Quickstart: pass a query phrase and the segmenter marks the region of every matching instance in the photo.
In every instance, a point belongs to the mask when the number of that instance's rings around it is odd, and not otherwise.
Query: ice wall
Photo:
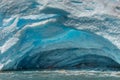
[[[84,69],[115,70],[119,70],[120,68],[120,31],[120,19],[119,13],[120,11],[119,6],[120,0],[103,0],[105,1],[99,0],[52,0],[54,1],[48,0],[20,0],[22,1],[12,0],[9,1],[5,0],[1,0],[0,3],[0,70],[14,70],[45,69]]]

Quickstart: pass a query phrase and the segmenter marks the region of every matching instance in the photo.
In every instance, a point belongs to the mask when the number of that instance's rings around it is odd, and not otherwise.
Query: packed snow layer
[[[107,70],[105,69],[112,70],[120,70],[120,14],[120,0],[51,0],[19,0],[21,1],[13,0],[0,0],[0,70],[4,70],[37,69],[92,69]]]

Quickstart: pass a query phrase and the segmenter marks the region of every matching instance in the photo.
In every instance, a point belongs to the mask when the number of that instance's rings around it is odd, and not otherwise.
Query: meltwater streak
[[[100,70],[120,70],[120,48],[119,44],[120,34],[120,28],[119,7],[119,1],[115,0],[107,1],[109,0],[100,1],[102,0],[86,0],[82,1],[78,0],[52,0],[54,1],[46,0],[23,0],[19,1],[13,0],[5,2],[7,0],[1,0],[0,3],[1,4],[0,9],[0,70],[21,70],[52,69],[84,69],[91,70],[89,69]],[[104,4],[108,3],[108,5]]]

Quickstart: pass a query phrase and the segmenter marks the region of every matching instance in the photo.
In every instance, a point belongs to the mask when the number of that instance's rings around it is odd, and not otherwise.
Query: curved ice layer
[[[46,69],[77,69],[112,70],[120,70],[120,43],[119,45],[120,39],[120,23],[119,14],[119,1],[111,0],[112,1],[104,0],[102,4],[102,0],[83,0],[85,1],[79,0],[53,0],[52,2],[49,0],[23,0],[19,1],[13,0],[5,2],[7,0],[1,0],[0,5],[1,3],[0,10],[0,70],[13,70]],[[111,11],[114,9],[109,9],[109,7],[115,8],[116,12]],[[105,8],[105,4],[108,2],[108,4]]]

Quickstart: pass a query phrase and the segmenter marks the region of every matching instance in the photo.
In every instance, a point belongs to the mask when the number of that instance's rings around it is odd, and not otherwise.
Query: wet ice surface
[[[103,72],[97,71],[80,71],[64,70],[58,70],[52,71],[46,70],[48,71],[22,71],[6,72],[0,73],[0,80],[89,80],[87,79],[92,80],[120,80],[120,72],[115,72],[107,71]]]

